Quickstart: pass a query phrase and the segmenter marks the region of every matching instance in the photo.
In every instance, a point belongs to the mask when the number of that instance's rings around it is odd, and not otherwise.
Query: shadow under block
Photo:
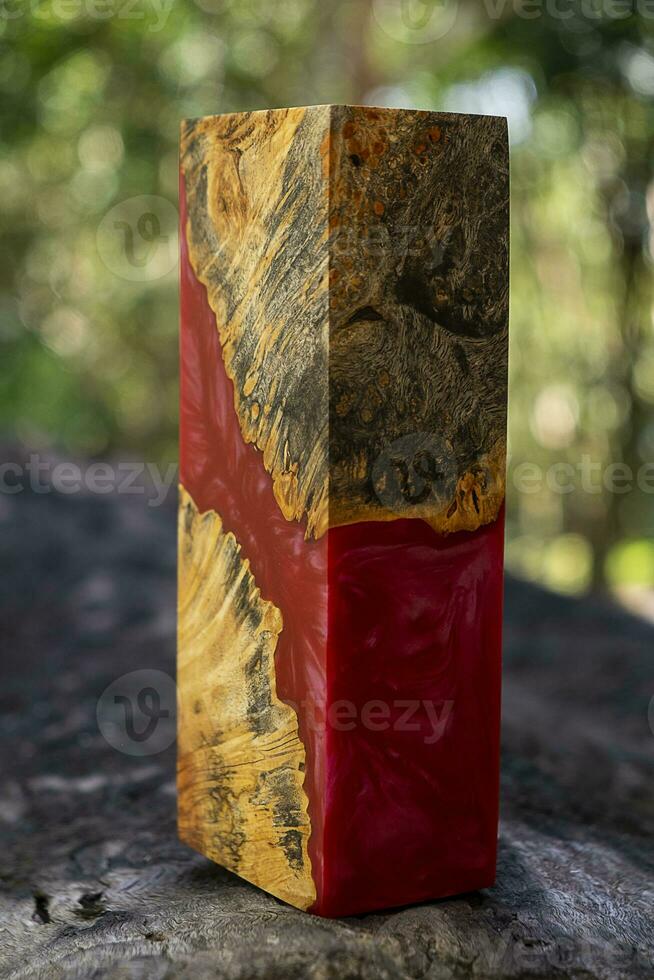
[[[506,123],[500,118],[346,106],[321,106],[209,117],[181,125],[181,436],[179,534],[178,769],[179,833],[190,846],[288,903],[325,915],[343,915],[449,895],[491,885],[495,874],[498,801],[503,535],[507,379],[509,174]]]

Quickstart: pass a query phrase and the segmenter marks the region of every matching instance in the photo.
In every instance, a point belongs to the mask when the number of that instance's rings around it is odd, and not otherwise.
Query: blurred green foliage
[[[177,201],[177,145],[179,118],[232,110],[325,102],[353,102],[506,114],[512,141],[512,310],[508,564],[519,573],[568,593],[607,584],[626,593],[654,585],[654,468],[646,486],[636,487],[636,475],[654,456],[654,352],[652,273],[654,202],[654,4],[603,0],[527,3],[492,0],[374,0],[370,2],[217,0],[2,0],[0,23],[2,261],[0,411],[5,434],[33,447],[52,445],[73,456],[106,456],[121,451],[164,462],[176,458],[177,272],[164,249],[153,264],[137,257],[157,233],[175,247],[169,216]],[[102,246],[102,227],[130,230],[122,202],[145,195],[155,198],[144,226],[135,230],[133,276]],[[570,492],[559,492],[555,467],[585,456],[598,468],[599,487],[591,492],[576,477]],[[628,465],[635,485],[629,492],[615,492],[600,483],[612,460]],[[539,466],[544,477],[523,487],[524,463]]]

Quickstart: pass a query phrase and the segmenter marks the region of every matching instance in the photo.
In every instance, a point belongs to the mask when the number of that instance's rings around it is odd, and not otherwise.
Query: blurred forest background
[[[274,0],[0,0],[1,195],[2,213],[0,418],[3,438],[32,448],[53,447],[68,459],[115,457],[121,454],[165,464],[176,458],[177,392],[177,147],[179,118],[235,110],[332,102],[351,102],[508,115],[512,147],[512,303],[508,567],[563,593],[610,587],[630,603],[652,603],[654,580],[654,466],[642,468],[654,459],[654,348],[652,274],[654,246],[654,3],[625,0],[343,0]],[[593,493],[579,474],[559,492],[560,463],[576,466],[584,458],[594,475]],[[602,477],[611,463],[625,464],[634,480],[618,479],[619,493],[602,486]]]

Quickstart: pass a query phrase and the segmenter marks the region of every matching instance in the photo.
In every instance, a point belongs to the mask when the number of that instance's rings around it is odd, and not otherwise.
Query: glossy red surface
[[[295,706],[306,755],[305,785],[312,828],[309,849],[318,898],[313,911],[326,915],[343,915],[466,891],[490,884],[494,877],[497,832],[503,518],[477,532],[442,538],[421,520],[368,522],[330,530],[320,541],[305,541],[305,526],[286,521],[280,513],[259,451],[244,443],[234,407],[234,388],[224,369],[214,316],[190,265],[186,249],[184,188],[180,187],[181,222],[181,320],[180,477],[200,510],[215,509],[239,542],[263,595],[281,610],[284,625],[276,652],[277,695]]]
[[[320,912],[339,915],[448,895],[490,885],[495,875],[498,800],[503,531],[503,517],[476,532],[440,537],[424,521],[403,519],[385,523],[362,523],[329,531],[329,571],[328,702],[351,704],[349,722],[327,726],[328,779],[324,850],[325,882]]]

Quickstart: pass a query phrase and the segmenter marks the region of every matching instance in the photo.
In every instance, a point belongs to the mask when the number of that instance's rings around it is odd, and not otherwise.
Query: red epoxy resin
[[[420,519],[362,523],[329,531],[329,621],[327,672],[328,698],[336,724],[327,725],[328,778],[324,844],[325,886],[320,905],[323,915],[340,915],[454,894],[491,885],[495,876],[498,806],[503,530],[503,517],[478,531],[441,537]]]
[[[243,441],[234,406],[233,386],[225,371],[214,315],[189,263],[184,231],[186,222],[183,184],[180,188],[181,224],[181,321],[180,478],[201,511],[216,510],[226,530],[234,532],[262,594],[281,610],[284,625],[275,654],[277,694],[295,707],[306,754],[305,787],[312,830],[309,849],[318,898],[312,911],[334,917],[470,891],[493,883],[495,872],[498,800],[503,538],[504,517],[476,532],[440,537],[422,520],[369,522],[333,529],[318,541],[305,541],[305,525],[285,521],[279,509],[259,451]]]

